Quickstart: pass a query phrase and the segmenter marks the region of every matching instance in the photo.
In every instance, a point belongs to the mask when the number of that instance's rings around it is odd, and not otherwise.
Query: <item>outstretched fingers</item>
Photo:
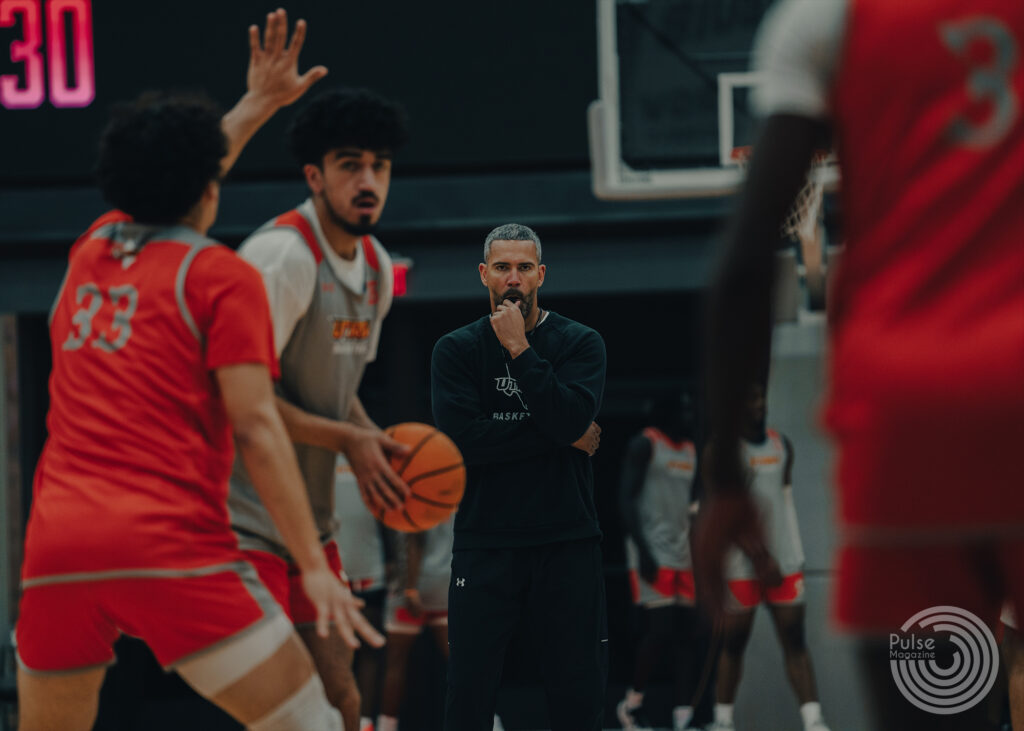
[[[298,57],[305,40],[307,29],[307,25],[305,19],[299,19],[296,23],[291,40],[287,48],[287,53],[294,58]]]

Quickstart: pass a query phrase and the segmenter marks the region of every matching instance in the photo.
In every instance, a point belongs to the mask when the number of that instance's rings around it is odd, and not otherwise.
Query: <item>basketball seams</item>
[[[404,506],[401,510],[402,515],[411,526],[417,531],[422,530],[418,524],[412,519],[407,509]]]
[[[421,473],[405,481],[406,483],[411,489],[415,483],[427,478],[432,477],[463,467],[464,463],[460,462],[459,463]]]
[[[410,494],[410,498],[429,505],[435,507],[447,509],[453,509],[458,507],[459,503],[453,503],[438,501],[414,493]]]
[[[440,432],[434,429],[419,441],[410,451],[398,469],[394,471],[402,478],[402,474],[417,454],[433,437]],[[395,439],[394,434],[398,433],[398,427],[396,427],[391,437]]]

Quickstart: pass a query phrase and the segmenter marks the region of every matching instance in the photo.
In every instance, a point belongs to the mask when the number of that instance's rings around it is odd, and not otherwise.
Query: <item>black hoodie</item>
[[[528,546],[600,536],[593,495],[593,474],[589,455],[571,445],[583,435],[600,410],[606,367],[605,345],[598,332],[549,310],[526,336],[531,347],[513,359],[495,336],[487,316],[442,337],[434,347],[431,372],[432,408],[436,426],[451,437],[462,452],[467,469],[467,487],[455,521],[455,550]]]

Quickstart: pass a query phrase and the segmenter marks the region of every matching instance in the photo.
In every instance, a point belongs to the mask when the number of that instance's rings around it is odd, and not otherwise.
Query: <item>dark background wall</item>
[[[404,101],[414,125],[413,140],[401,161],[407,173],[582,167],[588,163],[583,111],[596,94],[596,32],[592,0],[520,0],[516,2],[461,0],[433,3],[390,0],[357,3],[296,0],[286,5],[291,19],[306,18],[310,28],[303,54],[305,65],[326,64],[331,74],[323,83],[367,86]],[[93,160],[93,144],[111,102],[131,98],[146,89],[201,89],[227,107],[244,91],[244,67],[248,54],[246,28],[275,6],[244,2],[135,2],[106,0],[92,4],[96,99],[86,108],[55,108],[50,98],[38,108],[4,113],[4,136],[25,144],[6,146],[0,182],[86,183]],[[281,115],[254,142],[235,173],[240,178],[294,177],[281,140],[287,115]],[[0,49],[24,37],[21,23],[0,30]],[[5,53],[0,59],[0,74],[25,74]]]

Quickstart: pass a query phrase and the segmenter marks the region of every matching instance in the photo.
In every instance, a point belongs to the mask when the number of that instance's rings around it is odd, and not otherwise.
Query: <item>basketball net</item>
[[[800,244],[804,281],[808,296],[808,305],[810,310],[823,310],[825,305],[824,236],[824,219],[823,202],[825,187],[824,177],[821,173],[828,164],[831,153],[818,150],[808,171],[804,185],[798,193],[781,227],[781,233],[788,238],[796,239]],[[732,159],[745,173],[752,153],[752,147],[736,147],[732,152]]]

